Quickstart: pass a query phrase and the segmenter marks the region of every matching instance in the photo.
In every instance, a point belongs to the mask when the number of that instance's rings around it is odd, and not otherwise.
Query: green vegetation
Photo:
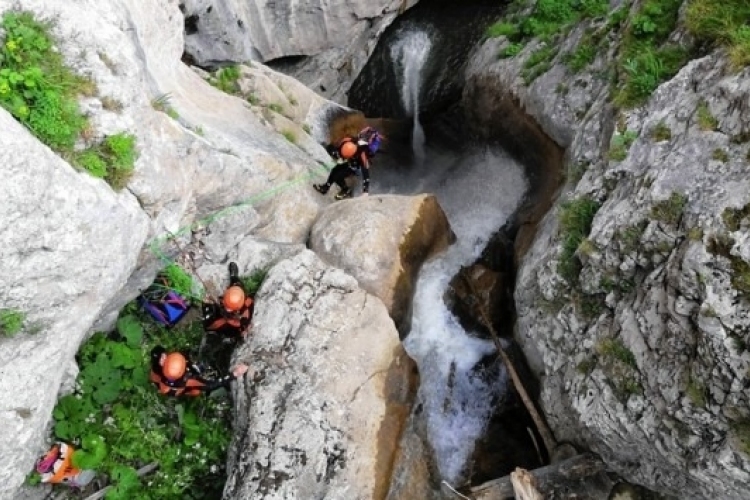
[[[672,225],[677,225],[681,218],[687,201],[687,197],[681,193],[673,192],[669,199],[658,202],[652,206],[651,213],[651,217],[655,220]]]
[[[750,419],[745,418],[739,421],[730,421],[730,430],[739,445],[741,451],[746,455],[750,455]]]
[[[627,156],[630,147],[638,136],[637,132],[626,130],[624,132],[615,134],[612,139],[610,149],[608,155],[610,160],[617,161],[623,161]]]
[[[287,141],[288,141],[293,144],[297,144],[297,138],[295,132],[291,130],[286,129],[281,131],[281,133]]]
[[[599,355],[609,357],[618,360],[628,366],[635,369],[637,366],[636,360],[634,355],[624,344],[621,339],[605,338],[598,342],[596,346],[596,349]]]
[[[283,106],[277,103],[272,103],[267,106],[269,110],[281,114],[283,114]]]
[[[252,105],[258,105],[260,104],[260,100],[255,94],[251,93],[246,97],[247,102]]]
[[[162,94],[151,101],[152,108],[157,111],[162,112],[166,114],[171,118],[176,120],[180,117],[176,110],[172,107],[170,103],[171,97],[170,93]]]
[[[310,125],[309,125],[305,123],[305,124],[302,125],[302,128],[305,133],[309,135],[311,133],[311,129]]]
[[[731,270],[732,268],[731,278],[732,286],[746,299],[750,299],[750,265],[739,257],[727,255],[731,262]]]
[[[89,172],[92,176],[105,179],[111,185],[114,190],[119,190],[126,186],[133,172],[137,154],[135,146],[136,140],[132,134],[119,133],[104,138],[102,142],[74,154],[74,161],[77,166]]]
[[[230,66],[221,69],[216,72],[213,77],[209,80],[212,85],[222,91],[229,94],[238,94],[240,90],[238,82],[240,75],[240,71],[239,66]]]
[[[750,4],[745,0],[691,0],[687,7],[685,21],[688,31],[701,42],[709,47],[716,46],[726,47],[730,61],[735,69],[739,69],[750,64],[750,26],[746,23],[750,17]]]
[[[597,362],[596,357],[592,357],[584,360],[577,364],[576,370],[583,375],[588,375],[596,368]]]
[[[117,113],[121,112],[123,108],[123,104],[119,101],[109,96],[101,97],[101,101],[103,109]]]
[[[604,16],[607,12],[608,4],[607,0],[539,0],[535,4],[531,13],[526,18],[521,18],[516,14],[498,22],[489,27],[486,32],[487,37],[507,36],[511,43],[498,54],[501,59],[517,55],[529,40],[538,37],[548,45],[531,55],[534,61],[525,65],[523,77],[528,84],[549,69],[551,61],[557,53],[551,40],[567,27],[582,19]],[[582,60],[591,55],[587,53],[579,55]],[[520,2],[515,9],[520,10]]]
[[[706,389],[705,385],[691,376],[686,389],[686,393],[688,397],[696,407],[705,407],[706,403]]]
[[[577,281],[580,270],[580,263],[576,255],[579,245],[589,234],[593,220],[600,206],[598,202],[585,196],[565,203],[561,207],[560,217],[561,237],[563,244],[557,268],[558,273],[571,285]]]
[[[651,133],[652,138],[658,142],[670,140],[671,138],[671,129],[661,120],[654,128]]]
[[[568,180],[573,183],[576,184],[581,180],[583,176],[589,168],[590,164],[580,162],[578,163],[569,164],[566,175]]]
[[[222,491],[226,450],[230,437],[230,401],[218,393],[208,397],[179,399],[160,396],[149,381],[150,351],[155,345],[162,345],[169,350],[189,351],[191,347],[199,345],[203,334],[200,321],[182,324],[170,330],[164,329],[136,313],[136,308],[131,304],[117,322],[117,331],[110,335],[98,333],[82,346],[77,358],[80,368],[75,393],[61,398],[53,411],[55,437],[61,440],[80,443],[72,461],[79,467],[92,469],[109,477],[114,487],[105,498],[109,500],[142,499],[164,500],[217,498]],[[159,464],[158,471],[141,481],[136,475],[136,468],[154,462]]]
[[[503,21],[499,21],[489,27],[486,32],[486,36],[489,38],[494,38],[502,36],[510,37],[514,37],[519,34],[519,30],[518,26],[514,23]]]
[[[267,267],[266,269],[257,269],[252,272],[248,275],[239,277],[243,287],[246,292],[251,295],[255,295],[264,281],[268,271]]]
[[[30,13],[10,11],[4,14],[0,24],[5,32],[5,39],[0,48],[0,104],[44,143],[59,152],[71,151],[80,133],[88,124],[79,110],[76,98],[78,94],[91,92],[92,83],[86,79],[76,75],[67,68],[59,51],[53,49],[54,43],[49,34],[49,26],[35,21]]]
[[[35,21],[31,13],[10,11],[5,13],[0,24],[5,32],[4,42],[0,48],[0,104],[22,123],[38,138],[76,166],[108,181],[114,189],[120,189],[126,184],[132,172],[136,154],[134,137],[123,133],[109,136],[100,144],[82,151],[75,151],[74,146],[79,137],[87,138],[93,133],[87,120],[80,112],[77,101],[78,94],[94,95],[96,87],[90,80],[76,75],[66,67],[60,52],[54,48],[54,42],[49,34],[49,26]],[[120,111],[122,104],[113,99],[104,97],[101,104],[105,109]]]
[[[697,122],[700,129],[706,131],[713,131],[717,129],[718,125],[718,121],[711,113],[706,102],[705,101],[701,101],[698,106],[696,112]]]
[[[521,74],[526,84],[527,85],[531,84],[536,78],[549,70],[551,66],[552,61],[557,54],[557,49],[551,45],[546,45],[532,53],[524,63]]]
[[[642,104],[660,84],[673,76],[688,61],[688,53],[685,49],[675,45],[664,44],[671,33],[675,29],[682,0],[644,0],[625,33],[618,60],[619,78],[614,99],[615,103],[624,107],[632,107]]]
[[[195,297],[193,290],[194,288],[194,282],[192,277],[180,266],[174,263],[169,263],[161,273],[169,287],[182,296],[191,298]]]
[[[648,222],[643,220],[635,224],[626,227],[620,230],[616,234],[616,239],[619,243],[621,252],[628,253],[638,250],[644,230],[647,226]]]
[[[579,72],[593,62],[597,53],[597,46],[593,44],[593,42],[590,36],[585,36],[579,43],[575,51],[565,56],[564,60],[567,66],[574,72]]]
[[[12,309],[0,309],[0,335],[7,337],[13,337],[22,330],[25,319],[25,313]]]
[[[725,163],[729,161],[729,156],[727,152],[723,149],[719,148],[717,148],[713,150],[712,155],[712,159],[720,162]]]
[[[749,216],[750,216],[750,203],[738,209],[732,208],[726,208],[722,213],[722,218],[728,230],[733,231],[739,230],[741,222]]]

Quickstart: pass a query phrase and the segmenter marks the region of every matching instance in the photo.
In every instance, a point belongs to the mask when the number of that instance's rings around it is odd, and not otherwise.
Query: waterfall
[[[397,77],[401,85],[401,98],[405,111],[413,117],[412,146],[417,164],[423,164],[425,157],[425,136],[419,120],[419,99],[421,87],[421,73],[430,51],[431,42],[427,33],[423,31],[406,31],[402,36],[391,48],[391,57],[395,68],[399,68],[401,72]]]
[[[424,409],[429,440],[442,478],[452,483],[461,480],[477,439],[481,437],[494,410],[506,395],[507,377],[504,367],[488,373],[477,373],[476,365],[485,356],[495,352],[494,343],[468,335],[444,302],[443,296],[451,279],[463,265],[471,264],[481,253],[490,238],[519,206],[528,187],[522,167],[502,150],[485,147],[467,154],[438,152],[426,147],[426,162],[405,172],[401,170],[390,173],[380,170],[375,178],[376,191],[408,194],[429,192],[436,194],[458,239],[446,252],[425,264],[420,272],[415,292],[411,330],[404,342],[404,347],[417,364],[420,372],[419,401]]]

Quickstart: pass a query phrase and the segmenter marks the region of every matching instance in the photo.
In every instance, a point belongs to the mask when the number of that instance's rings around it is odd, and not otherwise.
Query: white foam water
[[[391,59],[395,62],[395,66],[401,70],[397,77],[401,84],[401,98],[405,111],[413,116],[412,146],[416,163],[423,164],[425,159],[425,136],[419,120],[419,96],[421,89],[421,73],[427,59],[431,46],[429,35],[423,31],[408,31],[391,46]]]
[[[501,149],[488,149],[468,157],[450,158],[443,156],[431,159],[429,171],[415,172],[419,182],[400,181],[402,185],[411,185],[415,192],[432,192],[436,194],[457,236],[457,241],[447,252],[425,264],[420,272],[415,295],[411,330],[403,345],[418,365],[421,377],[420,394],[428,425],[428,437],[435,452],[437,462],[442,478],[452,483],[460,480],[478,439],[484,431],[496,405],[505,395],[508,380],[503,368],[493,378],[478,373],[474,366],[486,355],[496,350],[491,342],[470,336],[446,306],[443,297],[451,278],[465,265],[472,263],[479,255],[494,232],[500,228],[519,205],[528,186],[522,168]]]

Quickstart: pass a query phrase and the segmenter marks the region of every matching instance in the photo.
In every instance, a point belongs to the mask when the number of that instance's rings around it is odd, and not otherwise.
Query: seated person
[[[190,360],[186,355],[180,352],[167,352],[163,346],[155,346],[151,352],[151,370],[149,378],[151,382],[155,384],[161,394],[172,396],[198,396],[202,394],[207,394],[221,387],[228,388],[231,381],[243,375],[248,369],[248,365],[240,364],[233,369],[232,373],[216,380],[210,380],[203,378],[201,368]]]
[[[238,276],[238,266],[232,261],[229,265],[230,279],[230,285],[220,300],[221,304],[209,303],[204,303],[202,308],[203,314],[203,328],[210,333],[215,333],[228,340],[235,341],[245,337],[252,318],[254,303],[253,299],[246,293]]]
[[[73,487],[81,488],[87,485],[96,475],[93,470],[81,470],[72,465],[72,457],[75,450],[73,446],[67,444],[62,442],[57,442],[52,447],[45,455],[36,462],[36,470],[41,476],[41,483],[60,484],[66,484]]]

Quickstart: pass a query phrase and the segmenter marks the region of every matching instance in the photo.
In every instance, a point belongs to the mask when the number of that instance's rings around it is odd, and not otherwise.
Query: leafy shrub
[[[596,56],[596,47],[591,42],[590,38],[583,38],[576,49],[576,50],[566,56],[565,61],[568,67],[574,72],[579,72],[591,63],[593,62]]]
[[[214,76],[210,81],[211,84],[217,88],[229,94],[235,94],[239,93],[239,87],[238,82],[240,75],[240,70],[238,66],[228,66],[230,67],[223,68],[217,71]]]
[[[118,320],[116,335],[97,333],[83,345],[78,355],[80,370],[75,393],[61,398],[54,409],[54,433],[57,439],[81,443],[72,460],[80,466],[93,469],[110,477],[114,487],[107,495],[107,499],[122,500],[136,498],[146,500],[208,499],[220,496],[224,481],[224,462],[230,438],[230,415],[228,399],[219,397],[179,399],[162,397],[148,381],[151,348],[157,344],[164,345],[168,350],[183,349],[201,344],[202,330],[200,322],[178,325],[172,330],[166,330],[153,323],[127,313]],[[158,470],[148,477],[148,485],[141,483],[134,469],[153,462],[160,464]],[[136,310],[131,304],[125,310]]]
[[[265,278],[268,272],[268,269],[256,269],[248,275],[240,277],[243,287],[246,292],[251,295],[255,295],[259,289]]]
[[[287,141],[288,141],[293,144],[297,144],[297,138],[295,133],[291,130],[283,130],[281,133]]]
[[[596,347],[597,352],[602,356],[606,356],[620,361],[630,367],[637,368],[636,360],[634,355],[624,344],[621,339],[605,338],[598,343]]]
[[[95,151],[87,149],[76,155],[74,162],[80,167],[87,171],[93,176],[99,178],[106,178],[108,168],[106,163]]]
[[[696,111],[697,122],[700,129],[706,131],[715,131],[718,127],[718,121],[711,113],[706,102],[702,100],[699,104]]]
[[[166,93],[154,98],[151,102],[152,108],[157,111],[162,112],[166,114],[171,118],[176,120],[180,116],[177,112],[171,105],[171,93]]]
[[[571,285],[576,282],[580,271],[580,263],[576,255],[576,251],[583,240],[588,237],[594,217],[600,206],[599,202],[585,196],[563,204],[560,214],[561,239],[563,243],[557,271]]]
[[[687,197],[680,193],[674,192],[667,200],[663,200],[653,205],[651,211],[651,215],[653,219],[667,224],[676,225],[680,220],[682,216],[684,208],[687,202]]]
[[[502,36],[510,37],[514,37],[519,33],[519,29],[517,25],[513,23],[502,21],[500,21],[495,23],[488,28],[485,35],[489,38],[494,38]]]
[[[5,33],[4,41],[0,46],[0,104],[44,143],[59,152],[72,150],[78,135],[88,124],[77,106],[76,95],[91,85],[87,80],[71,72],[65,65],[61,55],[53,49],[54,44],[49,34],[49,26],[35,21],[31,13],[10,11],[4,14],[0,23]]]
[[[638,136],[636,132],[627,130],[622,133],[618,133],[613,136],[608,154],[609,158],[614,161],[621,161],[625,159],[631,145]]]
[[[551,65],[551,62],[557,54],[557,49],[550,45],[546,45],[531,54],[524,64],[521,74],[527,86],[539,76],[548,71]]]
[[[685,22],[689,32],[709,47],[714,46],[723,46],[727,48],[730,60],[735,69],[739,69],[750,64],[750,28],[747,24],[747,20],[750,19],[750,3],[744,0],[691,0],[687,7]]]
[[[184,297],[193,297],[193,278],[181,267],[174,263],[170,263],[162,272],[170,287],[176,292]]]
[[[507,58],[515,56],[522,51],[525,45],[522,43],[511,43],[503,48],[498,54],[498,58]]]
[[[114,190],[120,190],[125,186],[132,175],[137,154],[135,146],[136,140],[132,134],[119,133],[107,137],[100,143],[73,155],[72,162],[77,166],[87,171],[92,175],[99,178],[103,178],[111,185]]]
[[[663,141],[671,139],[671,129],[661,120],[654,128],[651,133],[652,138],[657,141]]]
[[[7,337],[13,337],[22,330],[25,319],[25,314],[19,311],[12,309],[0,309],[0,334]]]

